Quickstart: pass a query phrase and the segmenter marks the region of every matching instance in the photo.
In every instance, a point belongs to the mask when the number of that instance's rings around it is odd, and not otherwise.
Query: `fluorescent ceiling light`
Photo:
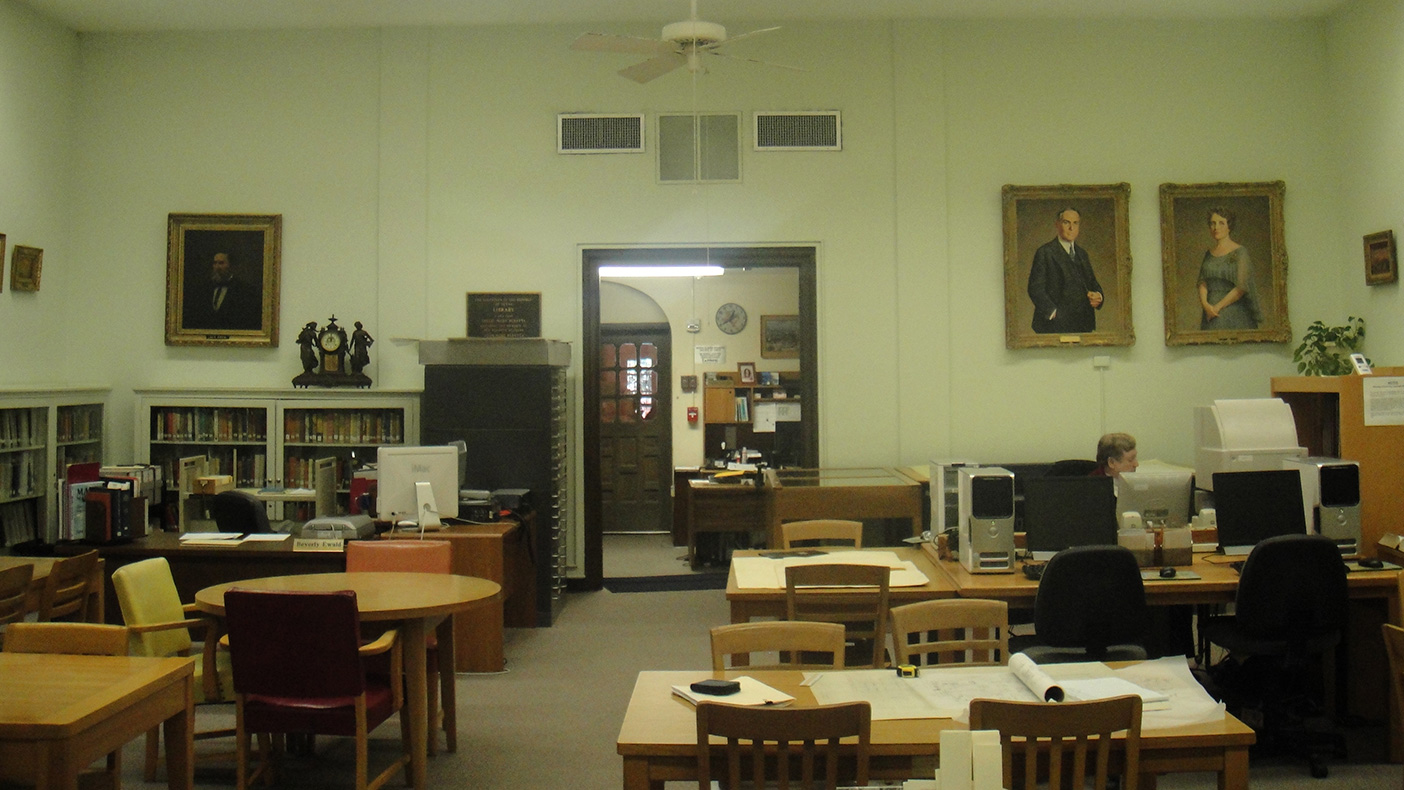
[[[662,266],[658,265],[644,266],[609,265],[599,267],[599,276],[613,278],[648,277],[693,277],[718,276],[724,274],[724,267],[716,265],[696,265]]]

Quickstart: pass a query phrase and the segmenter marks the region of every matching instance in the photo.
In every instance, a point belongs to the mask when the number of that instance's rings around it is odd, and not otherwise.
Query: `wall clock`
[[[734,303],[727,303],[719,307],[716,313],[715,320],[719,329],[728,334],[736,334],[742,331],[747,323],[747,314],[744,308]]]

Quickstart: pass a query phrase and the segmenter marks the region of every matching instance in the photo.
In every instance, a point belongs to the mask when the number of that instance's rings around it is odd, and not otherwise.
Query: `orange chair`
[[[348,541],[346,545],[346,564],[348,572],[398,572],[451,573],[451,544],[447,541],[413,540]],[[427,711],[431,734],[441,727],[445,733],[447,751],[456,751],[456,687],[453,667],[440,668],[435,633],[428,634],[427,667]],[[434,736],[428,740],[427,749],[429,754],[437,753],[438,738]]]

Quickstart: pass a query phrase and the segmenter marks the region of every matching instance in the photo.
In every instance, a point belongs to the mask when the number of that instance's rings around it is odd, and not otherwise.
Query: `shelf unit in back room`
[[[420,342],[420,363],[426,366],[422,408],[423,443],[445,444],[458,439],[467,442],[466,488],[492,491],[505,488],[529,489],[534,516],[533,533],[529,535],[537,576],[537,625],[550,626],[563,605],[566,579],[566,534],[570,520],[570,406],[567,377],[571,349],[567,342],[538,338],[462,339]]]
[[[52,388],[48,389],[0,389],[0,538],[6,546],[35,542],[53,544],[58,538],[57,490],[69,464],[103,461],[104,417],[109,390],[104,388]]]

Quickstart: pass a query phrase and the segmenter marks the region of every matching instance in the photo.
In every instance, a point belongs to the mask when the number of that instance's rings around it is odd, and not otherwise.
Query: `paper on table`
[[[269,542],[282,541],[288,539],[291,535],[284,533],[251,533],[246,536],[245,540],[250,541]]]
[[[237,540],[242,537],[242,533],[220,532],[191,532],[180,535],[179,542],[198,541],[210,541]]]
[[[1044,701],[1061,702],[1065,697],[1064,689],[1059,685],[1031,659],[1025,653],[1017,653],[1010,656],[1008,667],[1015,676],[1039,698]]]
[[[692,691],[689,685],[672,685],[673,693],[695,704],[702,701],[709,701],[748,706],[781,706],[788,705],[794,701],[793,697],[749,676],[741,676],[734,679],[740,683],[741,689],[733,695],[712,695],[702,694]]]
[[[1143,711],[1167,709],[1170,705],[1169,698],[1165,693],[1150,690],[1119,677],[1098,678],[1062,681],[1061,686],[1069,700],[1090,701],[1129,695],[1137,695],[1143,699]]]

